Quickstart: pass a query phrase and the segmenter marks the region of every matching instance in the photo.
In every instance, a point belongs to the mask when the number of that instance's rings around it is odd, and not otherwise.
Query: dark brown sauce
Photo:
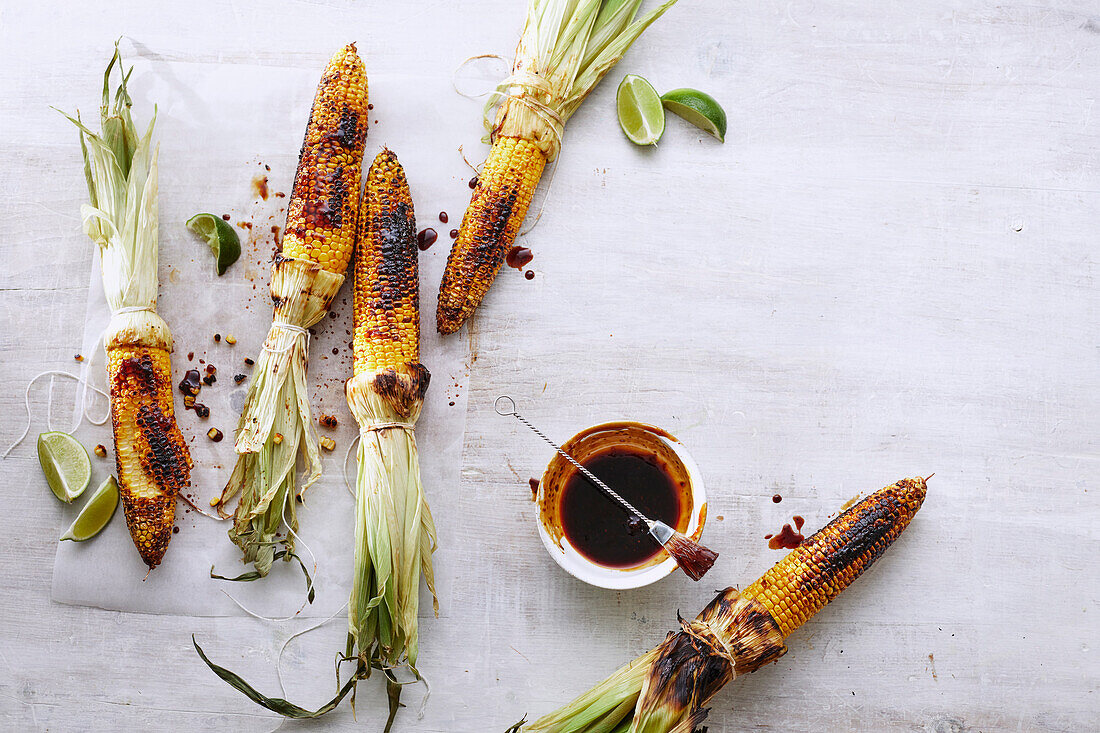
[[[506,262],[510,267],[522,270],[528,264],[533,260],[533,254],[531,250],[517,245],[511,247],[506,255]]]
[[[478,184],[479,180],[476,175],[469,180],[468,185],[470,189],[475,189]]]
[[[525,279],[530,280],[534,279],[535,275],[535,273],[531,270],[527,270],[524,274]]]
[[[800,531],[803,526],[805,521],[803,517],[798,515],[794,515],[793,520],[796,530]]]
[[[450,220],[446,211],[441,211],[438,216],[438,218],[441,223],[446,223]]]
[[[529,484],[532,494],[532,501],[536,501],[540,483],[539,479],[533,478],[529,478]]]
[[[420,251],[425,251],[433,245],[437,239],[437,232],[432,228],[425,228],[418,233],[417,238],[417,245]]]
[[[782,496],[779,494],[773,494],[772,499],[773,503],[780,503],[782,500]]]
[[[254,195],[263,200],[267,200],[269,195],[268,182],[267,176],[258,176],[252,179],[252,188]]]
[[[794,549],[800,546],[806,538],[789,524],[785,524],[779,533],[775,535],[770,534],[765,536],[768,541],[769,548],[774,550],[779,549]],[[801,517],[794,517],[795,523],[800,530],[804,521]]]
[[[449,235],[451,239],[457,239],[457,238],[459,234],[459,230],[457,228],[455,229],[450,230]]]
[[[642,527],[630,526],[631,517],[579,472],[575,472],[567,481],[562,491],[560,508],[563,533],[577,550],[592,561],[608,567],[631,567],[645,562],[662,548]],[[584,462],[585,467],[619,493],[647,517],[675,526],[680,513],[680,496],[674,481],[653,455],[621,446],[596,455]]]
[[[201,376],[199,370],[195,369],[191,369],[186,372],[184,377],[178,385],[179,391],[186,396],[197,396],[201,390]]]
[[[223,220],[228,221],[231,219],[231,215],[229,214],[223,214],[222,217]]]

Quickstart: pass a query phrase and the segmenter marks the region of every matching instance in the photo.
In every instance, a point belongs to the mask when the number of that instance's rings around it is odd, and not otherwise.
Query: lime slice
[[[664,113],[660,98],[651,84],[644,78],[634,75],[626,75],[619,86],[616,95],[617,112],[620,125],[627,137],[637,145],[655,145],[663,134],[665,124]]]
[[[715,137],[723,143],[727,125],[726,115],[720,104],[712,97],[703,92],[688,87],[671,91],[659,97],[665,108]]]
[[[185,224],[188,229],[206,240],[217,261],[217,275],[222,275],[239,257],[241,252],[238,235],[232,226],[221,217],[207,213],[194,214]]]
[[[81,444],[68,434],[54,431],[40,434],[37,443],[38,457],[47,481],[54,494],[63,502],[70,503],[82,494],[87,487],[91,476],[91,463],[87,452]]]
[[[82,509],[72,524],[60,540],[85,541],[95,536],[106,527],[116,511],[119,501],[119,489],[116,480],[113,476],[109,476],[94,493]]]

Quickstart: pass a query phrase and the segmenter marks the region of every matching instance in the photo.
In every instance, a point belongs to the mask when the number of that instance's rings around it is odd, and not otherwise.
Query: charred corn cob
[[[452,247],[440,288],[437,312],[437,329],[443,334],[455,333],[479,305],[499,271],[521,227],[546,164],[557,156],[565,123],[600,80],[613,67],[637,37],[676,1],[668,0],[640,18],[635,19],[641,0],[610,3],[599,0],[531,0],[511,75],[497,87],[483,111],[491,148]]]
[[[418,595],[421,576],[435,597],[431,556],[437,542],[434,524],[421,486],[418,453],[413,431],[431,375],[419,362],[419,294],[415,218],[408,184],[402,168],[393,152],[385,150],[378,155],[368,173],[361,211],[360,236],[356,255],[354,321],[354,375],[346,387],[348,404],[360,427],[356,489],[356,527],[355,574],[349,608],[348,656],[356,653],[366,674],[373,667],[392,668],[405,664],[415,676],[418,651]],[[390,705],[389,729],[398,708],[401,686],[387,677]]]
[[[742,592],[727,587],[691,622],[681,621],[681,630],[568,705],[528,725],[518,724],[509,730],[530,733],[590,733],[594,731],[628,731],[632,733],[665,733],[669,731],[691,732],[706,716],[705,704],[730,680],[780,658],[787,650],[783,640],[855,580],[888,548],[907,526],[925,499],[925,479],[904,479],[865,498],[826,525]]]
[[[174,416],[170,360],[172,338],[168,326],[156,312],[158,251],[157,152],[150,147],[154,120],[141,136],[133,122],[127,80],[117,45],[104,77],[100,133],[91,132],[78,118],[69,117],[80,130],[90,204],[82,207],[84,231],[100,248],[105,295],[113,315],[104,336],[119,488],[129,531],[143,561],[151,568],[160,563],[173,532],[176,497],[189,483],[191,458]],[[111,74],[117,62],[121,79],[112,100],[110,86]]]
[[[294,560],[295,498],[319,478],[321,471],[320,455],[312,424],[305,380],[308,357],[308,329],[323,318],[342,282],[354,246],[358,217],[362,157],[367,127],[368,92],[365,71],[352,43],[333,55],[321,79],[311,111],[289,204],[281,251],[273,266],[271,293],[274,306],[273,323],[260,354],[237,430],[235,448],[239,458],[218,503],[220,512],[234,495],[241,493],[229,535],[262,576],[270,570],[275,554],[276,532],[286,523],[284,560]],[[296,466],[300,451],[309,473],[301,489],[296,489]]]
[[[441,285],[437,313],[437,329],[444,334],[455,332],[479,305],[502,266],[508,250],[513,243],[527,212],[547,161],[547,156],[535,143],[525,138],[501,136],[495,141],[481,170],[470,202],[459,229],[459,234],[452,247]]]
[[[871,495],[843,513],[805,541],[740,594],[742,598],[756,600],[775,620],[785,638],[833,599],[872,564],[902,532],[923,502],[926,489],[925,480],[919,478],[903,480]]]
[[[188,485],[191,462],[184,438],[174,419],[173,399],[169,351],[162,348],[119,344],[108,347],[108,376],[117,470],[121,497],[128,528],[142,558],[149,567],[155,567],[163,556],[173,532],[176,499],[180,491]]]

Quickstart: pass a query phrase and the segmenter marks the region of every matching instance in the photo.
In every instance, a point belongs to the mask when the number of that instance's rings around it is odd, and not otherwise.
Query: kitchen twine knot
[[[292,324],[274,321],[269,332],[269,338],[274,332],[276,328],[300,335],[304,335],[306,340],[306,349],[308,349],[310,338],[310,332],[305,328]],[[283,349],[272,349],[267,344],[266,338],[261,350],[273,354],[282,354],[289,350],[293,345],[293,341],[289,343]]]
[[[370,423],[361,427],[360,432],[361,436],[367,433],[389,429],[404,429],[412,432],[415,428],[414,424],[403,422],[379,422],[377,423]]]
[[[150,305],[143,306],[128,306],[120,308],[112,312],[115,315],[128,313],[145,312],[156,312],[155,306]]]

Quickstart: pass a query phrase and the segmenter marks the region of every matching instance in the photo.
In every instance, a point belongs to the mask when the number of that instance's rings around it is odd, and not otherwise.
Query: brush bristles
[[[709,571],[716,561],[718,554],[691,539],[679,532],[675,532],[672,537],[664,546],[665,548],[688,577],[695,581],[699,580]]]

